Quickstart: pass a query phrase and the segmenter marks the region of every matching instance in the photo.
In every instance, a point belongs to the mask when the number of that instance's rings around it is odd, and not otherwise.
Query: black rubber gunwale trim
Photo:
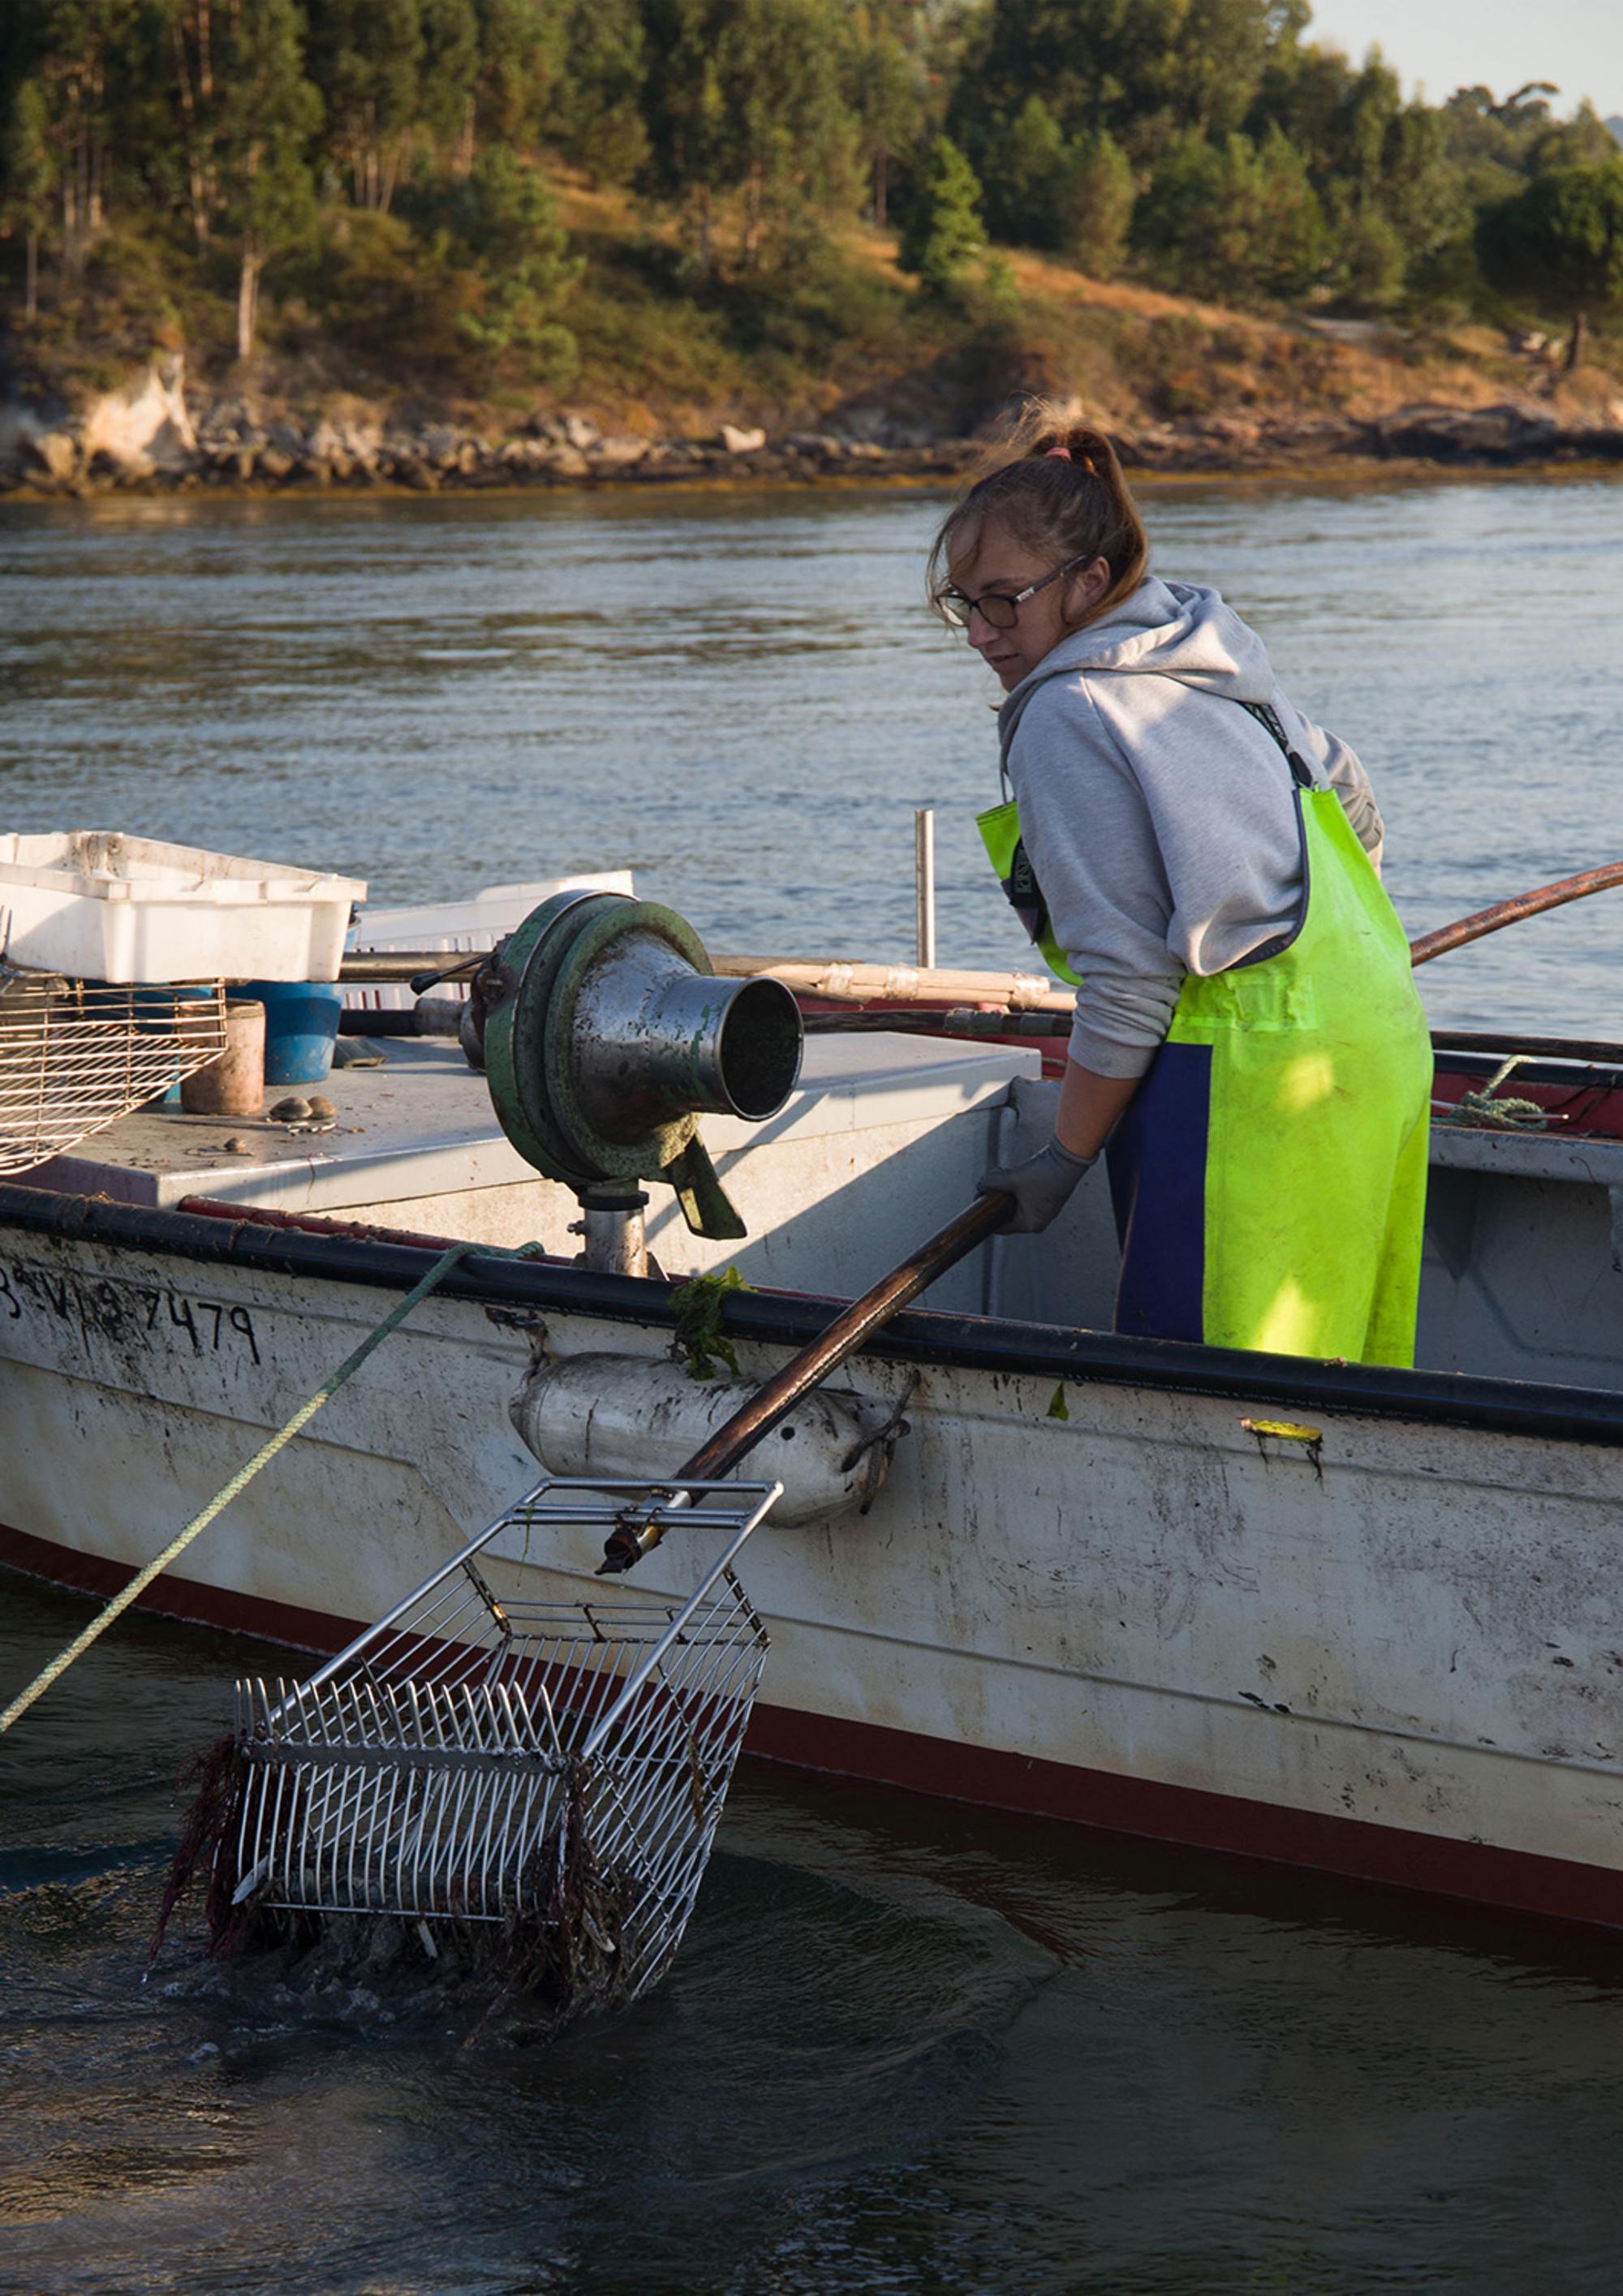
[[[1623,1448],[1623,1392],[1276,1357],[916,1308],[897,1317],[863,1352],[886,1359],[1217,1397],[1238,1402],[1364,1415]],[[433,1259],[435,1247],[256,1224],[251,1209],[241,1218],[164,1210],[8,1185],[0,1186],[0,1235],[6,1230],[306,1278],[406,1291]],[[673,1326],[675,1283],[588,1272],[573,1265],[472,1255],[446,1279],[438,1294],[488,1306],[588,1315],[611,1321]],[[721,1316],[728,1335],[794,1349],[818,1334],[846,1302],[812,1295],[749,1292],[725,1296]]]

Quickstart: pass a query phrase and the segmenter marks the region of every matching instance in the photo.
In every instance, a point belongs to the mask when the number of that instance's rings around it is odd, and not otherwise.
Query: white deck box
[[[358,952],[383,953],[399,950],[474,953],[491,949],[545,900],[565,890],[635,894],[632,872],[624,870],[564,876],[484,890],[460,902],[367,912],[356,926],[353,945]],[[343,999],[347,1009],[408,1010],[417,1002],[407,983],[350,986]],[[444,982],[436,993],[446,997],[466,997],[466,981]]]
[[[11,964],[117,983],[229,980],[335,980],[352,906],[365,898],[365,882],[108,831],[81,831],[42,835],[0,835],[0,957]]]

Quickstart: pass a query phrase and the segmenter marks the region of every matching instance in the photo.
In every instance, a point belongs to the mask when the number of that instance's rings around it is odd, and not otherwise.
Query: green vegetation
[[[1515,197],[1487,209],[1478,223],[1477,245],[1485,270],[1511,293],[1570,321],[1571,332],[1566,362],[1569,370],[1579,363],[1588,315],[1614,308],[1623,300],[1623,158],[1604,166],[1557,168],[1537,177]]]
[[[718,1361],[737,1376],[739,1369],[735,1346],[722,1329],[721,1318],[727,1298],[750,1288],[736,1268],[730,1265],[718,1274],[701,1274],[691,1278],[672,1295],[676,1320],[671,1353],[687,1363],[689,1375],[697,1382],[713,1379]]]
[[[947,136],[935,137],[927,152],[902,232],[899,253],[901,267],[917,275],[924,290],[937,295],[950,294],[960,284],[968,260],[985,246],[985,233],[979,210],[980,187],[964,155]]]
[[[1216,300],[1242,311],[1388,319],[1414,334],[1553,311],[1581,334],[1623,305],[1623,165],[1610,131],[1586,108],[1562,120],[1541,82],[1499,100],[1473,86],[1433,106],[1409,99],[1377,52],[1357,64],[1313,40],[1307,0],[14,0],[0,15],[0,373],[63,388],[115,373],[157,346],[187,348],[195,374],[300,377],[302,388],[512,407],[578,390],[638,421],[732,400],[768,419],[806,420],[869,389],[936,422],[968,422],[1020,382],[1102,390],[1130,368],[1150,411],[1175,414],[1210,396],[1222,348],[1182,341],[1177,316],[1099,298],[1081,320],[1055,273]]]

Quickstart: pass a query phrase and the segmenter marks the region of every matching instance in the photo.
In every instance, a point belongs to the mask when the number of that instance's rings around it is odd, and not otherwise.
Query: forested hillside
[[[0,346],[14,392],[103,387],[157,350],[185,350],[194,381],[513,411],[560,400],[596,404],[649,429],[701,409],[786,423],[867,398],[898,406],[926,428],[968,427],[1011,388],[1034,381],[1169,415],[1213,404],[1225,358],[1232,393],[1330,404],[1355,388],[1324,349],[1380,322],[1386,353],[1417,366],[1488,353],[1539,316],[1572,359],[1623,296],[1623,159],[1606,124],[1543,84],[1502,94],[1468,86],[1434,105],[1410,99],[1379,54],[1355,62],[1315,41],[1306,0],[11,0],[0,20]],[[1217,340],[1201,301],[1256,316]]]

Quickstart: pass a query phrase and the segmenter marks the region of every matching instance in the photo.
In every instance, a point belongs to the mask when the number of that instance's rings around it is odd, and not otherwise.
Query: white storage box
[[[358,952],[382,953],[399,950],[475,953],[490,949],[547,899],[564,890],[588,890],[635,895],[632,872],[627,870],[556,877],[531,882],[489,888],[460,902],[367,912],[356,928],[353,945]],[[406,983],[348,987],[344,1003],[349,1009],[408,1010],[417,1002]],[[435,994],[449,997],[466,996],[466,982],[447,982]]]
[[[36,836],[0,835],[0,957],[13,964],[57,971],[75,978],[124,983],[226,980],[335,980],[353,904],[365,899],[366,882],[106,831],[83,831]]]

